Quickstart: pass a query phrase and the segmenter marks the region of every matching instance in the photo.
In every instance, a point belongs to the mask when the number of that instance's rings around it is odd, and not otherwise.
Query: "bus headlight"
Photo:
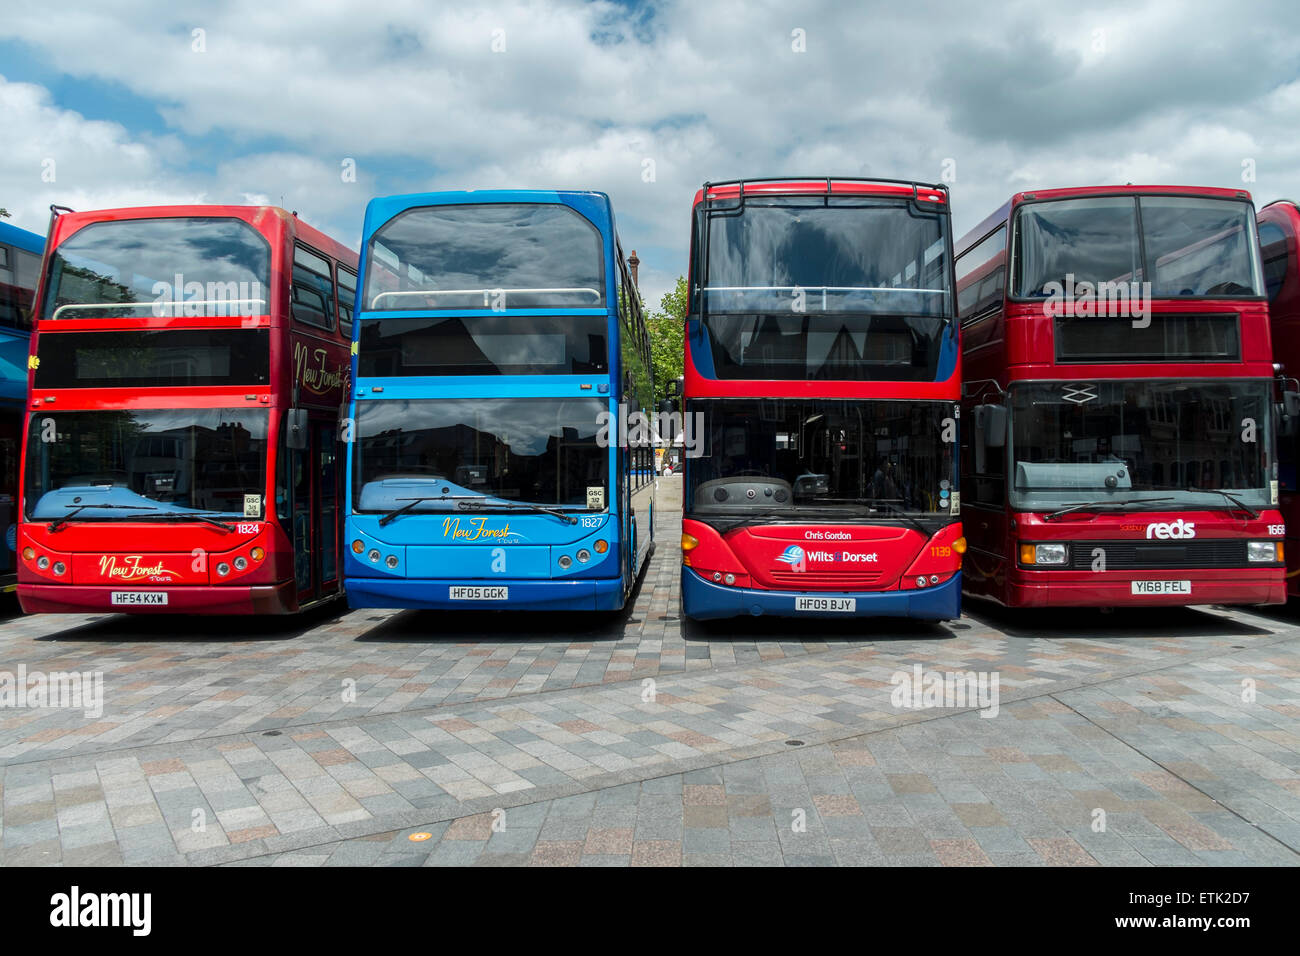
[[[48,569],[50,562],[47,556],[41,555],[37,560],[37,567],[42,570]]]
[[[384,562],[389,569],[396,569],[399,563],[399,560],[396,555],[389,555]]]
[[[373,563],[377,563],[381,557],[380,552],[376,549],[371,549],[367,555],[368,559]]]
[[[586,563],[590,560],[591,554],[587,549],[581,549],[576,552],[576,559],[581,563]]]
[[[233,564],[236,569],[242,571],[246,569],[248,565],[248,561],[244,556],[239,556],[234,559]]]
[[[1274,563],[1282,560],[1279,543],[1274,541],[1248,541],[1247,546],[1247,553],[1248,561],[1254,563]]]
[[[1041,566],[1062,566],[1066,564],[1068,559],[1068,546],[1064,543],[1047,543],[1043,544],[1020,544],[1020,561],[1022,565]]]
[[[217,565],[216,571],[218,575],[224,577],[230,573],[230,565],[225,562],[222,562]]]
[[[566,570],[572,565],[572,559],[567,555],[561,555],[557,562],[560,568]]]
[[[63,575],[67,569],[63,562],[59,561],[54,564],[52,569],[55,575]]]

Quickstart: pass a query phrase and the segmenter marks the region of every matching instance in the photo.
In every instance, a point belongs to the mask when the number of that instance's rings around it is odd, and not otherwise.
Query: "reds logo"
[[[1179,519],[1170,523],[1156,522],[1147,525],[1145,535],[1147,539],[1157,538],[1162,539],[1190,539],[1195,537],[1195,524]]]

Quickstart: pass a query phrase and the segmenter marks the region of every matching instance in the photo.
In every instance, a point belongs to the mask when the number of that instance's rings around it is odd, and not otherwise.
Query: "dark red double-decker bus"
[[[950,214],[946,187],[901,181],[833,178],[737,181],[708,184],[695,196],[690,274],[691,302],[685,337],[682,611],[699,620],[741,615],[958,617],[960,610],[962,532],[956,455],[961,371],[953,292]]]
[[[1278,374],[1283,377],[1280,394],[1291,405],[1291,414],[1286,416],[1287,427],[1279,429],[1277,445],[1281,512],[1287,528],[1287,596],[1300,596],[1300,485],[1297,464],[1300,454],[1297,439],[1297,426],[1300,422],[1297,406],[1300,402],[1300,292],[1300,208],[1294,200],[1280,200],[1263,207],[1257,218],[1259,239],[1262,251],[1265,288],[1269,303],[1271,343]]]
[[[957,243],[957,282],[964,357],[964,461],[967,551],[964,592],[1012,606],[1094,606],[1275,603],[1284,600],[1284,551],[1274,450],[1275,408],[1269,329],[1253,205],[1247,192],[1227,189],[1126,185],[1020,192]]]
[[[337,432],[349,382],[351,321],[358,255],[280,208],[233,206],[169,206],[66,213],[52,221],[45,272],[37,295],[22,470],[18,596],[26,612],[131,611],[239,614],[295,612],[340,594],[339,519],[343,479]]]

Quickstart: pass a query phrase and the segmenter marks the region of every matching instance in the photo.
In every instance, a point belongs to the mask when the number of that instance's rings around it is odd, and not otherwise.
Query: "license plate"
[[[451,586],[449,590],[449,600],[480,600],[503,601],[508,599],[508,586]]]
[[[120,606],[136,606],[140,605],[157,606],[168,605],[168,593],[159,591],[112,591],[110,598],[111,605]]]
[[[1162,595],[1166,594],[1181,595],[1190,595],[1192,592],[1191,581],[1159,580],[1132,580],[1131,585],[1131,595]]]
[[[856,609],[856,599],[852,598],[818,597],[795,597],[795,611],[853,613]]]

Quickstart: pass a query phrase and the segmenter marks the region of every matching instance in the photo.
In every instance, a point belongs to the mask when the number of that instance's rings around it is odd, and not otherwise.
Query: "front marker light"
[[[681,536],[681,548],[684,552],[692,550],[699,545],[698,539],[689,534],[683,533]]]
[[[1068,546],[1064,543],[1047,543],[1043,544],[1021,544],[1020,549],[1020,560],[1022,564],[1036,566],[1064,566],[1068,559]]]
[[[1247,546],[1247,553],[1248,561],[1254,563],[1274,563],[1282,560],[1281,550],[1281,543],[1273,541],[1248,541]]]

